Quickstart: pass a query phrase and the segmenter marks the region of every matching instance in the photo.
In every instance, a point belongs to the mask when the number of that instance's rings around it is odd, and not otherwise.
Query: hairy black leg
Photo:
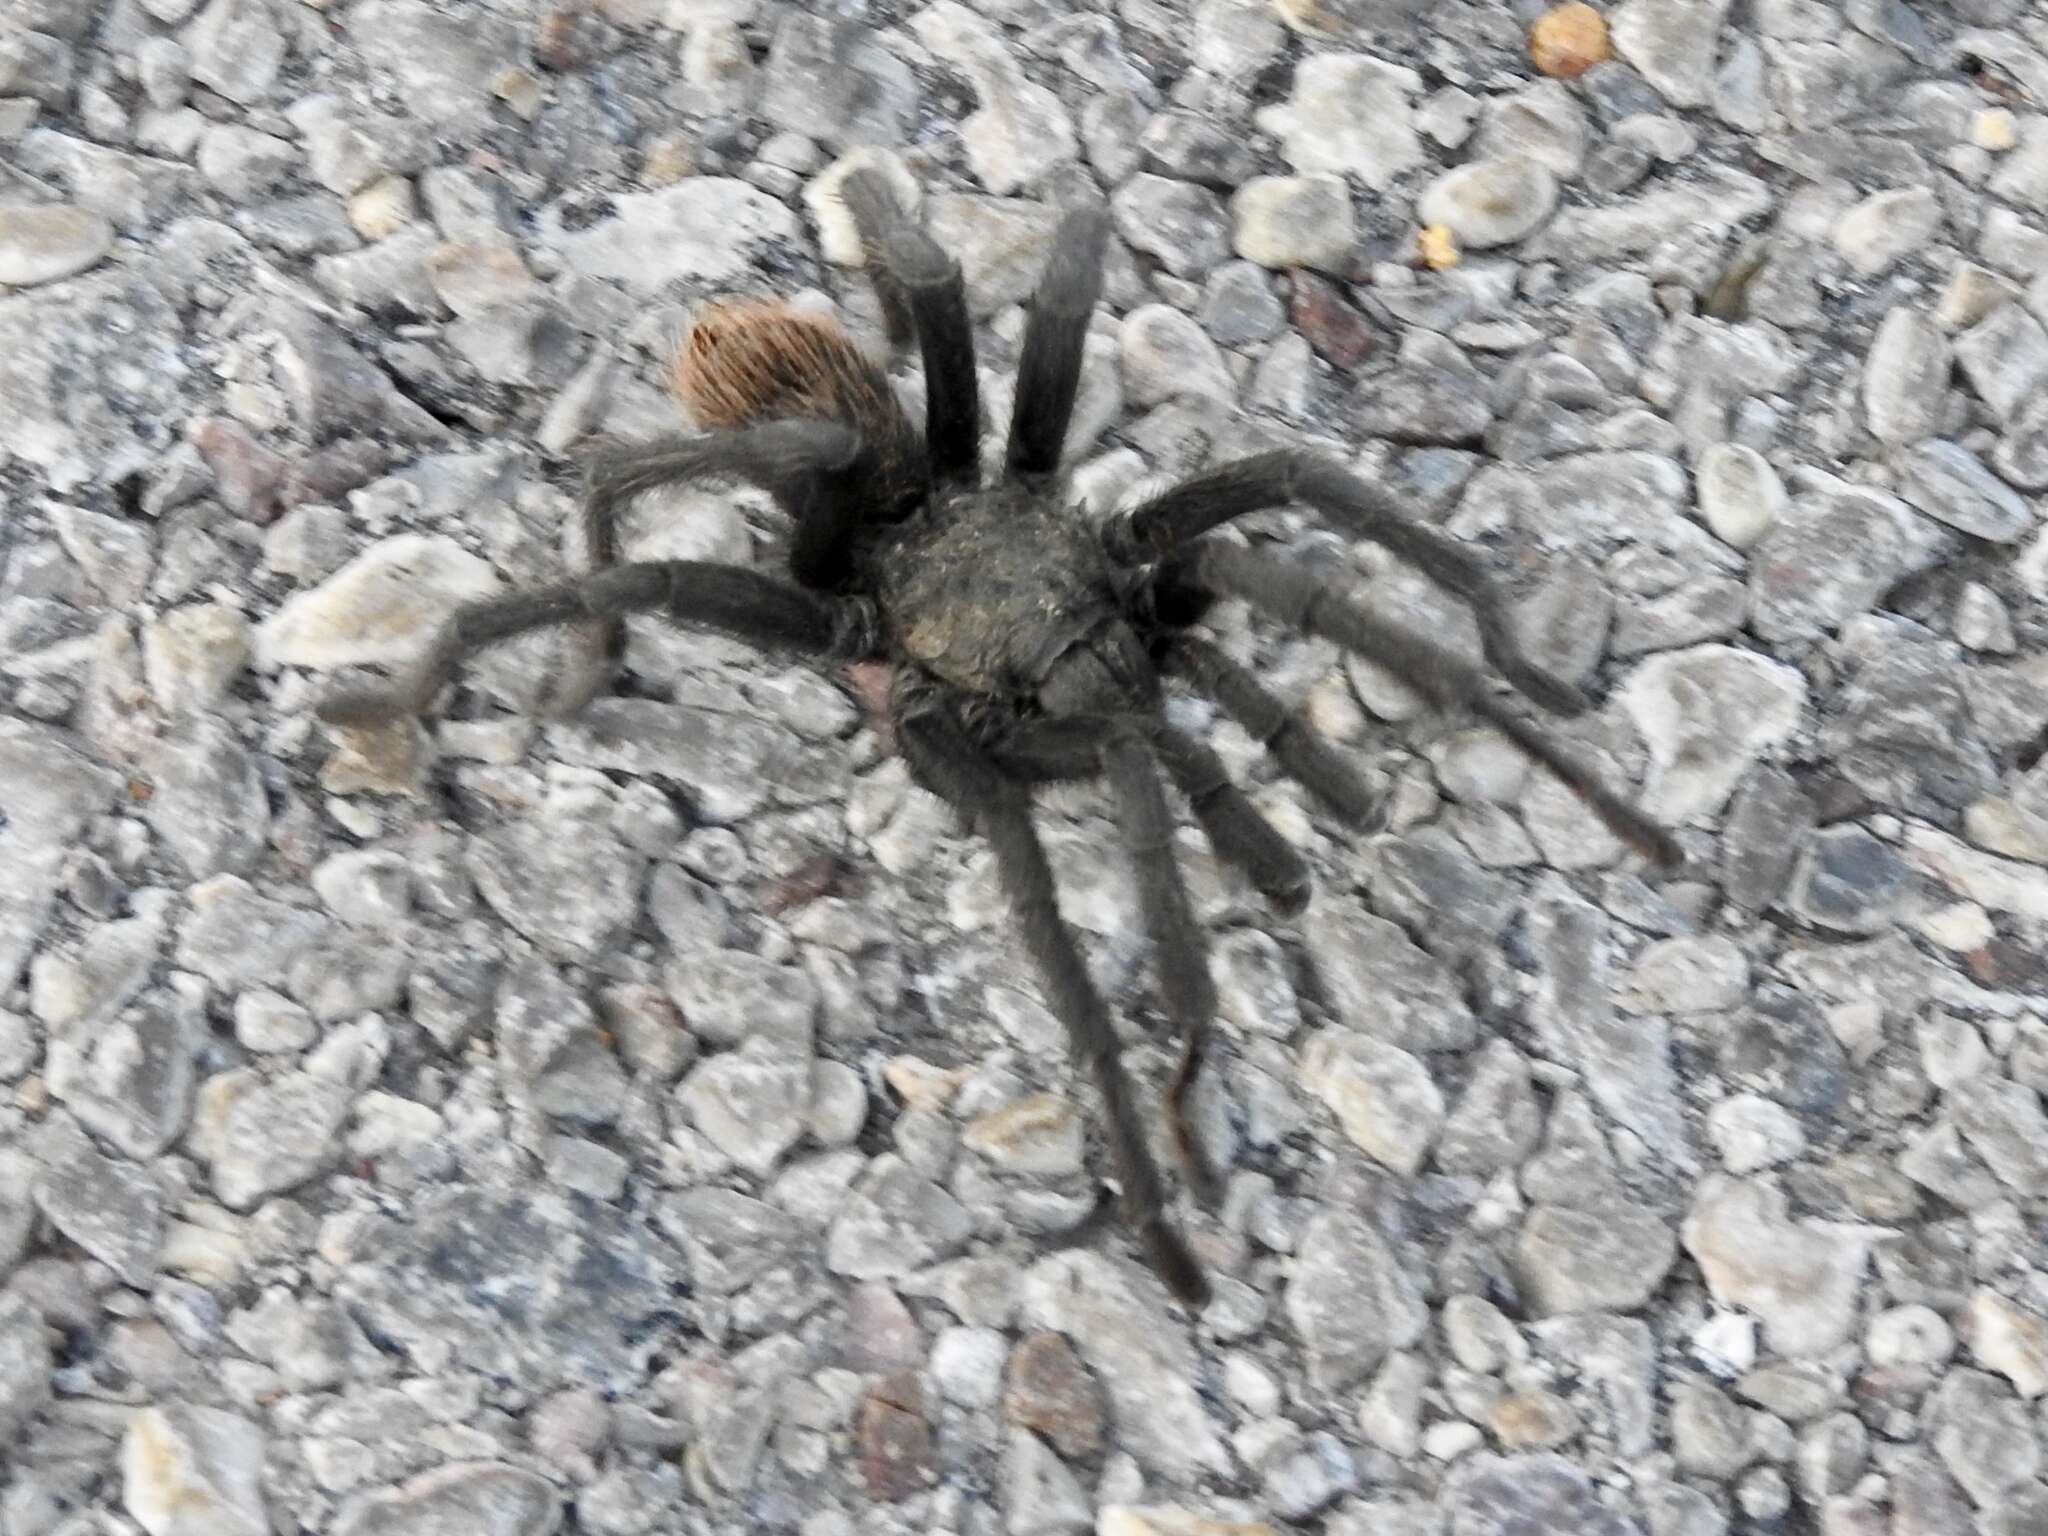
[[[1103,720],[1066,717],[1047,717],[1025,721],[1010,728],[987,751],[1004,773],[1028,783],[1036,784],[1096,778],[1101,774],[1103,748],[1110,727]]]
[[[1187,1100],[1206,1054],[1217,1005],[1205,932],[1195,914],[1173,847],[1173,819],[1149,749],[1140,735],[1126,729],[1113,736],[1103,751],[1103,765],[1134,866],[1142,916],[1153,944],[1157,980],[1167,1013],[1180,1031],[1182,1051],[1167,1091],[1168,1119],[1179,1157],[1205,1203],[1215,1203],[1219,1196],[1216,1175],[1203,1155],[1188,1118]]]
[[[674,435],[639,444],[600,445],[589,458],[582,516],[585,563],[596,573],[617,565],[622,509],[637,497],[670,484],[709,477],[730,477],[768,490],[793,518],[790,569],[803,585],[827,589],[844,579],[849,563],[848,549],[861,512],[859,495],[867,453],[858,435],[841,423],[788,419],[709,436]],[[617,617],[585,624],[565,649],[562,673],[550,695],[549,712],[558,716],[574,715],[611,681],[624,648],[624,625]]]
[[[1043,477],[1056,471],[1074,408],[1090,319],[1101,295],[1109,223],[1106,211],[1092,206],[1067,213],[1056,234],[1047,265],[1031,303],[1018,375],[1006,455],[1009,472],[1020,477]]]
[[[1514,713],[1489,691],[1484,673],[1432,642],[1378,618],[1337,589],[1329,579],[1217,541],[1198,547],[1191,566],[1194,580],[1221,594],[1238,597],[1284,622],[1331,640],[1382,665],[1444,709],[1464,707],[1498,728],[1522,751],[1572,789],[1617,836],[1658,864],[1675,868],[1683,859],[1675,840],[1634,805],[1608,788],[1593,769]]]
[[[1239,869],[1276,910],[1287,916],[1297,913],[1306,905],[1312,888],[1308,864],[1229,777],[1226,767],[1215,752],[1191,736],[1170,726],[1162,726],[1154,736],[1159,755],[1176,787],[1187,800],[1218,856]]]
[[[709,562],[661,561],[615,566],[584,578],[463,606],[444,624],[410,673],[386,686],[339,691],[321,702],[319,714],[332,724],[362,727],[425,711],[465,658],[489,645],[538,628],[589,620],[614,620],[635,612],[658,612],[679,625],[717,630],[766,649],[817,657],[852,654],[868,648],[871,627],[865,602],[818,595],[752,571]]]
[[[999,875],[1025,943],[1078,1060],[1094,1081],[1122,1184],[1126,1216],[1157,1272],[1180,1300],[1191,1306],[1204,1305],[1210,1293],[1205,1275],[1165,1213],[1165,1188],[1146,1144],[1110,1015],[1058,910],[1053,874],[1031,821],[1026,791],[1003,776],[944,707],[922,704],[906,710],[899,723],[900,739],[921,777],[937,793],[974,817],[994,850]]]
[[[1161,658],[1166,670],[1215,700],[1247,733],[1267,747],[1287,775],[1302,784],[1340,816],[1357,826],[1371,826],[1375,808],[1367,783],[1335,748],[1214,644],[1191,635],[1175,635],[1165,642]]]
[[[1110,520],[1103,539],[1113,557],[1128,564],[1157,559],[1235,517],[1279,505],[1302,502],[1323,514],[1350,536],[1379,544],[1467,603],[1477,620],[1487,658],[1516,688],[1554,713],[1582,713],[1588,704],[1579,690],[1527,660],[1511,628],[1507,606],[1484,565],[1467,547],[1403,515],[1385,492],[1327,459],[1298,450],[1277,450],[1236,461],[1198,476]]]
[[[842,196],[858,230],[886,308],[897,302],[908,312],[919,344],[927,387],[927,442],[934,474],[942,478],[972,478],[978,466],[981,422],[976,365],[964,281],[959,264],[906,214],[881,176],[870,169],[849,174],[842,184]]]

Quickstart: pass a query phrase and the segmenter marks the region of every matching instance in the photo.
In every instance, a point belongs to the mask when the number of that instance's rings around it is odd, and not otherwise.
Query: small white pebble
[[[1244,1354],[1231,1354],[1224,1364],[1224,1385],[1231,1397],[1250,1415],[1262,1418],[1274,1416],[1282,1405],[1279,1386],[1265,1369]]]
[[[1942,907],[1922,917],[1917,925],[1922,935],[1943,948],[1959,954],[1966,954],[1981,948],[1995,936],[1995,929],[1985,909],[1973,902],[1961,902]]]
[[[1753,1367],[1757,1354],[1757,1331],[1754,1319],[1742,1313],[1720,1312],[1711,1317],[1694,1332],[1691,1348],[1696,1358],[1718,1377],[1729,1378],[1741,1375]]]
[[[2014,114],[2005,108],[1988,108],[1977,112],[1971,124],[1971,142],[1982,149],[1998,152],[2010,149],[2016,144],[2017,138]]]
[[[1430,1458],[1444,1462],[1450,1462],[1472,1451],[1484,1442],[1484,1434],[1476,1425],[1460,1420],[1447,1420],[1431,1425],[1423,1432],[1422,1449]]]
[[[1781,1105],[1757,1095],[1744,1093],[1732,1096],[1714,1107],[1708,1118],[1709,1134],[1726,1165],[1735,1174],[1746,1174],[1787,1161],[1804,1149],[1804,1134],[1795,1117]]]

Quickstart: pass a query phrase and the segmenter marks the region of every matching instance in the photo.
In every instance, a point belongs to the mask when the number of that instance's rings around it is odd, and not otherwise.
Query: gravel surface
[[[0,1534],[519,1536],[722,1532],[1357,1536],[2035,1536],[2048,1527],[2048,1113],[2048,17],[2029,0],[1513,0],[589,0],[9,0],[0,44]],[[339,674],[409,659],[449,604],[559,572],[587,440],[671,426],[663,364],[704,297],[768,291],[877,321],[829,187],[849,154],[882,160],[965,264],[999,421],[1030,287],[1060,202],[1106,196],[1117,230],[1077,424],[1076,499],[1098,514],[1164,476],[1275,443],[1318,447],[1399,488],[1416,515],[1488,550],[1534,651],[1604,701],[1568,732],[1683,836],[1690,873],[1655,879],[1491,730],[1427,716],[1399,677],[1224,613],[1219,638],[1342,743],[1384,793],[1382,827],[1337,827],[1203,704],[1180,703],[1318,870],[1307,915],[1275,919],[1182,826],[1227,1032],[1198,1115],[1233,1170],[1221,1209],[1188,1217],[1219,1294],[1199,1320],[1178,1313],[1118,1230],[1093,1231],[1095,1121],[1006,922],[986,851],[904,775],[861,674],[823,679],[703,638],[636,624],[620,689],[573,722],[537,721],[558,642],[523,640],[471,668],[442,718],[419,728],[331,734],[310,707]],[[1066,897],[1153,1095],[1167,1070],[1126,871],[1098,794],[1060,789],[1042,818]],[[630,548],[773,567],[787,529],[760,496],[697,488],[641,507]],[[1471,622],[1405,571],[1286,509],[1252,520],[1410,622],[1470,644]]]

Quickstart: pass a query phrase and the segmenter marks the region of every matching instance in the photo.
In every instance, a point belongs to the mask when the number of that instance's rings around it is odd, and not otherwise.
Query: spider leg
[[[1121,1179],[1126,1215],[1157,1273],[1184,1304],[1200,1307],[1210,1295],[1206,1276],[1165,1213],[1165,1189],[1140,1127],[1107,1005],[1092,983],[1072,935],[1059,914],[1052,871],[1030,818],[1028,795],[973,743],[956,718],[941,706],[922,704],[906,709],[899,723],[900,739],[922,779],[940,795],[976,818],[993,847],[1001,882],[1054,1010],[1067,1030],[1074,1053],[1095,1083]]]
[[[635,612],[660,612],[679,625],[717,630],[761,647],[821,658],[865,650],[872,626],[863,601],[815,594],[750,570],[702,561],[661,561],[617,565],[582,578],[463,606],[443,625],[408,675],[386,686],[340,690],[322,701],[317,712],[332,725],[366,726],[424,712],[464,659],[483,647],[535,629],[589,620],[611,622]]]
[[[1223,595],[1238,597],[1274,617],[1380,663],[1431,698],[1440,710],[1462,706],[1498,728],[1522,751],[1574,791],[1617,836],[1660,865],[1675,869],[1683,860],[1675,840],[1634,805],[1608,788],[1592,768],[1513,712],[1488,690],[1484,674],[1433,642],[1380,619],[1341,592],[1327,577],[1270,560],[1250,551],[1215,542],[1203,542],[1193,553],[1191,577],[1199,584]]]
[[[1103,769],[1117,806],[1136,875],[1140,908],[1154,947],[1157,979],[1168,1014],[1180,1028],[1182,1051],[1167,1090],[1168,1123],[1181,1161],[1205,1204],[1218,1204],[1220,1189],[1189,1122],[1187,1100],[1207,1053],[1217,1002],[1210,968],[1206,933],[1195,915],[1173,848],[1173,820],[1150,749],[1135,731],[1119,731],[1103,749]]]
[[[1099,207],[1089,207],[1068,212],[1055,234],[1051,254],[1030,306],[1018,376],[1006,454],[1009,471],[1020,478],[1042,477],[1056,472],[1075,403],[1089,321],[1102,293],[1104,253],[1109,229],[1108,215]]]
[[[858,435],[841,424],[817,420],[783,420],[709,436],[670,435],[643,443],[601,445],[590,457],[582,513],[585,560],[594,573],[616,566],[619,556],[619,518],[624,507],[639,496],[673,483],[715,476],[735,478],[768,490],[794,519],[790,562],[793,574],[807,587],[830,587],[845,575],[850,541],[861,512],[860,495],[868,452]],[[565,649],[563,673],[552,693],[548,712],[562,718],[577,713],[610,682],[624,649],[624,623],[614,616],[583,626]]]
[[[1475,614],[1487,659],[1520,691],[1553,713],[1583,713],[1588,703],[1576,688],[1528,661],[1514,635],[1502,597],[1482,562],[1465,546],[1405,517],[1383,491],[1325,458],[1297,450],[1278,450],[1242,459],[1193,478],[1111,520],[1103,534],[1113,559],[1130,565],[1163,556],[1229,520],[1254,511],[1296,501],[1313,507],[1351,535],[1380,545],[1465,601]]]
[[[1285,773],[1311,791],[1337,814],[1355,825],[1371,826],[1375,810],[1368,785],[1347,760],[1326,740],[1213,643],[1182,633],[1166,640],[1161,659],[1165,669],[1215,700],[1231,718],[1273,755]]]
[[[986,749],[1003,772],[1031,785],[1093,778],[1099,776],[1107,727],[1101,720],[1070,717],[1044,717],[1019,724],[1005,733],[1001,741]]]
[[[1213,751],[1161,719],[1153,725],[1153,745],[1176,787],[1187,800],[1218,856],[1239,868],[1277,910],[1290,916],[1303,908],[1311,892],[1308,865],[1229,778],[1226,768]],[[1014,731],[990,753],[1004,772],[1032,784],[1090,779],[1101,775],[1106,729],[1102,721],[1048,717]]]
[[[881,176],[871,170],[858,170],[845,179],[840,192],[858,231],[893,328],[907,312],[919,343],[927,389],[926,438],[935,477],[973,479],[979,460],[981,421],[975,357],[963,275],[959,264],[906,214]]]
[[[1213,750],[1182,731],[1163,724],[1154,735],[1157,751],[1175,785],[1187,800],[1218,856],[1238,868],[1278,912],[1291,916],[1305,908],[1311,892],[1311,876],[1307,863],[1229,777],[1224,764]]]

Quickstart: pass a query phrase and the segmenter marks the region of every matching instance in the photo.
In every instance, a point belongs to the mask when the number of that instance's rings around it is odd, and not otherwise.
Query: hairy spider
[[[1205,941],[1173,854],[1162,767],[1217,850],[1282,912],[1298,911],[1310,892],[1308,865],[1228,777],[1217,755],[1164,718],[1161,673],[1206,693],[1339,816],[1360,822],[1371,809],[1365,784],[1343,757],[1193,627],[1216,599],[1233,599],[1387,666],[1440,707],[1473,711],[1569,786],[1619,835],[1660,864],[1678,861],[1673,840],[1496,695],[1481,669],[1363,609],[1332,576],[1203,535],[1243,513],[1298,502],[1408,562],[1472,607],[1488,661],[1514,688],[1554,713],[1583,711],[1583,696],[1523,657],[1496,589],[1473,552],[1401,516],[1383,492],[1339,467],[1299,451],[1272,451],[1212,470],[1091,528],[1062,500],[1057,476],[1091,313],[1099,299],[1108,220],[1096,206],[1065,215],[1029,311],[1002,477],[981,483],[978,381],[961,269],[903,210],[879,176],[863,170],[843,186],[894,343],[919,348],[928,397],[922,433],[905,418],[882,372],[833,323],[772,304],[720,305],[702,315],[674,364],[675,392],[711,433],[602,449],[593,460],[584,508],[589,575],[457,609],[410,677],[395,686],[335,694],[320,709],[331,723],[359,726],[425,710],[467,654],[544,625],[581,627],[555,707],[573,712],[606,685],[623,647],[623,616],[644,611],[825,664],[877,658],[893,665],[889,715],[915,777],[967,815],[993,845],[1000,881],[1052,1005],[1100,1096],[1127,1219],[1156,1270],[1187,1305],[1206,1299],[1207,1279],[1165,1210],[1166,1194],[1136,1113],[1110,1015],[1058,910],[1053,876],[1030,814],[1033,784],[1088,776],[1106,779],[1128,849],[1165,1011],[1181,1033],[1181,1054],[1165,1098],[1176,1152],[1205,1197],[1215,1186],[1188,1127],[1187,1104],[1216,1006]],[[715,563],[679,559],[618,564],[617,512],[633,496],[696,476],[734,479],[767,489],[791,516],[790,581]]]

